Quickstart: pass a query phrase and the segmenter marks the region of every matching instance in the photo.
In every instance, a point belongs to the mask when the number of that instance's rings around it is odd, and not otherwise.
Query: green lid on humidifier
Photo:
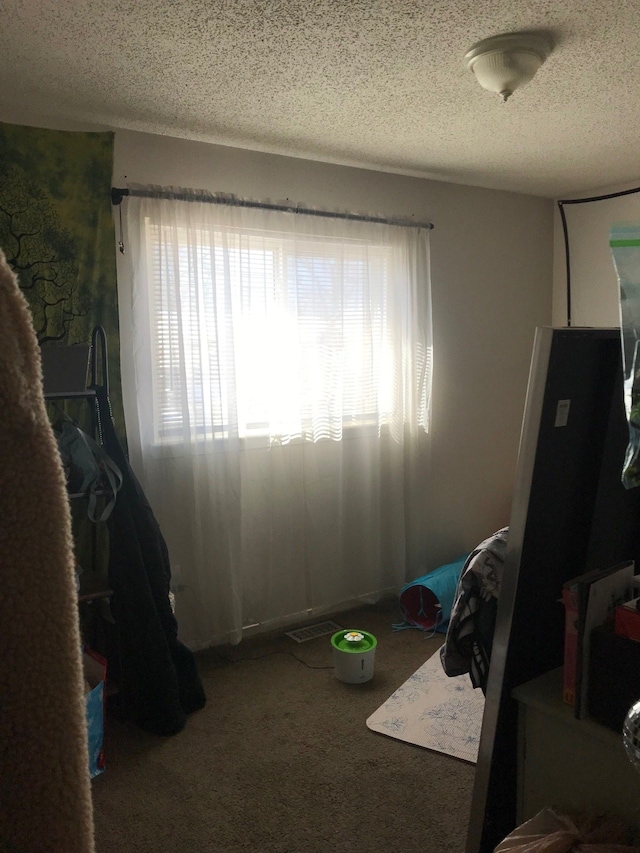
[[[371,633],[361,630],[352,629],[338,631],[331,637],[331,645],[339,651],[349,653],[357,653],[361,654],[372,650],[377,646],[377,640]]]

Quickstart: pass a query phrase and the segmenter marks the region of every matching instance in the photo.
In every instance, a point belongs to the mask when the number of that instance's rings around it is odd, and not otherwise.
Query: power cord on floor
[[[243,657],[235,659],[227,657],[216,651],[216,655],[227,663],[239,663],[247,661],[258,661],[274,655],[287,655],[292,657],[307,668],[311,669],[322,670],[333,669],[334,665],[326,666],[316,666],[308,663],[291,652],[285,651],[275,651],[256,656]]]

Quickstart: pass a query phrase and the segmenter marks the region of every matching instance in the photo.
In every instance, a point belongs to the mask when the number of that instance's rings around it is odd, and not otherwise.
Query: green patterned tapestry
[[[0,244],[30,306],[37,335],[42,346],[90,343],[93,326],[101,325],[107,333],[111,398],[118,433],[124,435],[119,362],[118,318],[114,231],[110,197],[113,156],[113,134],[60,131],[0,123]]]

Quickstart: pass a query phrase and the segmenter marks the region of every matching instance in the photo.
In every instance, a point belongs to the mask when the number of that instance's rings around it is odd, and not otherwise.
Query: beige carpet
[[[439,653],[435,652],[405,683],[401,685],[381,707],[367,719],[367,726],[372,730],[411,744],[438,751],[475,764],[477,760],[484,706],[484,695],[480,689],[474,689],[468,676],[449,677],[443,670]]]
[[[231,656],[231,648],[199,653],[198,660],[208,697],[207,706],[190,717],[184,732],[165,740],[109,719],[106,743],[107,771],[93,781],[97,853],[383,853],[435,849],[440,853],[463,853],[475,767],[450,757],[377,735],[367,728],[364,721],[441,645],[442,637],[427,640],[420,631],[393,632],[391,625],[400,618],[394,604],[332,617],[342,626],[368,629],[378,638],[374,680],[362,685],[346,685],[335,678],[328,635],[300,644],[283,635],[244,642],[232,656],[267,658],[229,662],[218,655]]]

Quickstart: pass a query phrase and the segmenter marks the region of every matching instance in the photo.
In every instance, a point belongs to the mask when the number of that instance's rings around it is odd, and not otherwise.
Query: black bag
[[[53,427],[62,463],[65,472],[68,492],[89,495],[87,514],[90,520],[94,522],[105,521],[110,515],[115,504],[117,494],[122,484],[122,474],[119,468],[109,457],[102,446],[80,428],[76,422],[64,413]],[[97,515],[98,500],[102,497],[106,500],[101,514]]]

